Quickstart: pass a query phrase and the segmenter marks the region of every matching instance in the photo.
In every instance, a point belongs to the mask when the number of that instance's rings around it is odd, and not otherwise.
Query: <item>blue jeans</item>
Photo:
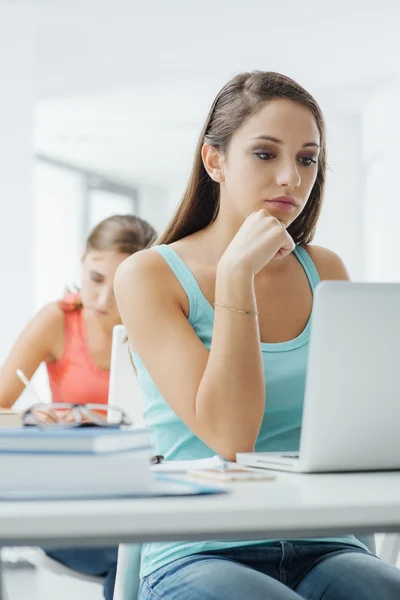
[[[105,600],[113,600],[113,596],[115,583],[117,564],[118,547],[108,547],[94,548],[69,548],[53,550],[45,550],[47,555],[68,567],[74,570],[88,575],[105,576],[104,589],[104,596]]]
[[[376,557],[359,548],[342,544],[326,543],[294,544],[287,542],[280,542],[271,546],[257,545],[207,553],[200,553],[177,560],[157,570],[142,580],[138,600],[242,600],[304,600],[400,600],[400,570],[383,562]]]

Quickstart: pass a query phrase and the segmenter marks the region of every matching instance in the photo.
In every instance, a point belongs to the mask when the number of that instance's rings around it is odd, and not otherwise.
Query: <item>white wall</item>
[[[164,229],[171,215],[169,203],[169,195],[167,186],[164,188],[158,185],[146,183],[138,186],[138,198],[139,216],[150,223],[156,230],[158,234]]]
[[[90,231],[94,227],[101,221],[115,214],[132,214],[132,197],[122,195],[99,189],[91,189],[89,195],[89,221],[88,226]],[[85,237],[87,237],[87,232],[85,232]]]
[[[185,173],[183,173],[181,177],[175,181],[174,185],[169,187],[167,197],[167,203],[168,221],[175,213],[183,197],[190,174],[189,170]]]
[[[400,162],[400,81],[398,79],[384,88],[369,101],[363,115],[363,123],[364,133],[363,146],[367,175],[365,194],[365,210],[367,246],[366,251],[367,275],[368,280],[387,281],[400,281],[400,250],[399,246],[400,200],[399,184]]]
[[[0,361],[4,360],[21,327],[29,320],[33,310],[34,266],[33,243],[34,228],[33,224],[32,165],[32,141],[34,98],[33,43],[33,25],[28,13],[0,5],[0,38],[1,42],[0,63],[0,79],[1,83],[0,106],[0,265],[1,284],[0,319],[1,325],[0,348]]]
[[[328,134],[327,144],[328,150],[328,168],[325,200],[314,243],[333,249],[343,259],[350,273],[351,278],[355,280],[364,279],[366,272],[365,247],[365,227],[364,223],[365,207],[364,195],[365,177],[362,152],[362,123],[360,115],[351,113],[339,112],[337,113],[328,113],[326,117]]]
[[[45,304],[61,298],[67,285],[70,289],[74,284],[78,285],[80,280],[80,259],[83,249],[82,214],[82,204],[84,192],[82,178],[74,173],[36,160],[34,169],[35,207],[35,258],[36,262],[35,279],[35,309],[37,310]]]

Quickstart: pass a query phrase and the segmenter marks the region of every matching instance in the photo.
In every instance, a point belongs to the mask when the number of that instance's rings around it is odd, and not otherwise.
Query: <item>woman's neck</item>
[[[103,337],[107,340],[111,340],[114,326],[121,324],[121,321],[117,322],[108,322],[101,319],[95,316],[83,307],[82,310],[82,315],[85,322],[87,326],[89,326],[97,331],[101,337]]]

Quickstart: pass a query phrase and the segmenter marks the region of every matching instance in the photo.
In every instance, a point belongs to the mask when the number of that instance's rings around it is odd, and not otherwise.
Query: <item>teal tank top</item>
[[[280,343],[260,343],[268,392],[264,416],[256,444],[256,451],[298,451],[299,447],[311,320],[311,316],[301,335],[292,340]],[[162,455],[168,460],[185,460],[211,457],[216,453],[199,439],[178,417],[162,397],[137,353],[132,353],[143,398],[145,424],[151,429],[155,454]],[[187,294],[189,305],[188,319],[195,333],[206,347],[210,349],[215,311],[203,294],[193,274],[177,253],[168,244],[153,247],[166,261]],[[146,576],[162,566],[179,558],[204,551],[212,551],[240,546],[272,543],[279,540],[224,541],[158,543],[144,544],[142,554],[141,577]],[[317,270],[306,250],[298,245],[293,252],[304,269],[313,292],[320,279]],[[353,535],[347,535],[336,538],[316,538],[302,542],[324,541],[341,542],[364,547]]]

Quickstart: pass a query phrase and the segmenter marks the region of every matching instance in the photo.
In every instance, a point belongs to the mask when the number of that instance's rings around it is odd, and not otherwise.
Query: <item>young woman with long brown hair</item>
[[[115,282],[116,298],[130,341],[144,399],[146,424],[152,428],[156,452],[171,460],[209,457],[216,453],[234,461],[237,451],[298,451],[314,288],[321,279],[348,279],[345,265],[335,253],[311,244],[322,205],[326,167],[326,145],[324,121],[319,106],[309,93],[294,81],[276,73],[258,72],[239,74],[224,86],[212,105],[199,140],[192,172],[182,203],[157,246],[129,258],[117,271]],[[185,543],[152,543],[143,549],[140,599],[233,600],[293,600],[306,597],[311,600],[394,600],[400,596],[400,572],[371,555],[353,535],[344,533],[331,538]]]

